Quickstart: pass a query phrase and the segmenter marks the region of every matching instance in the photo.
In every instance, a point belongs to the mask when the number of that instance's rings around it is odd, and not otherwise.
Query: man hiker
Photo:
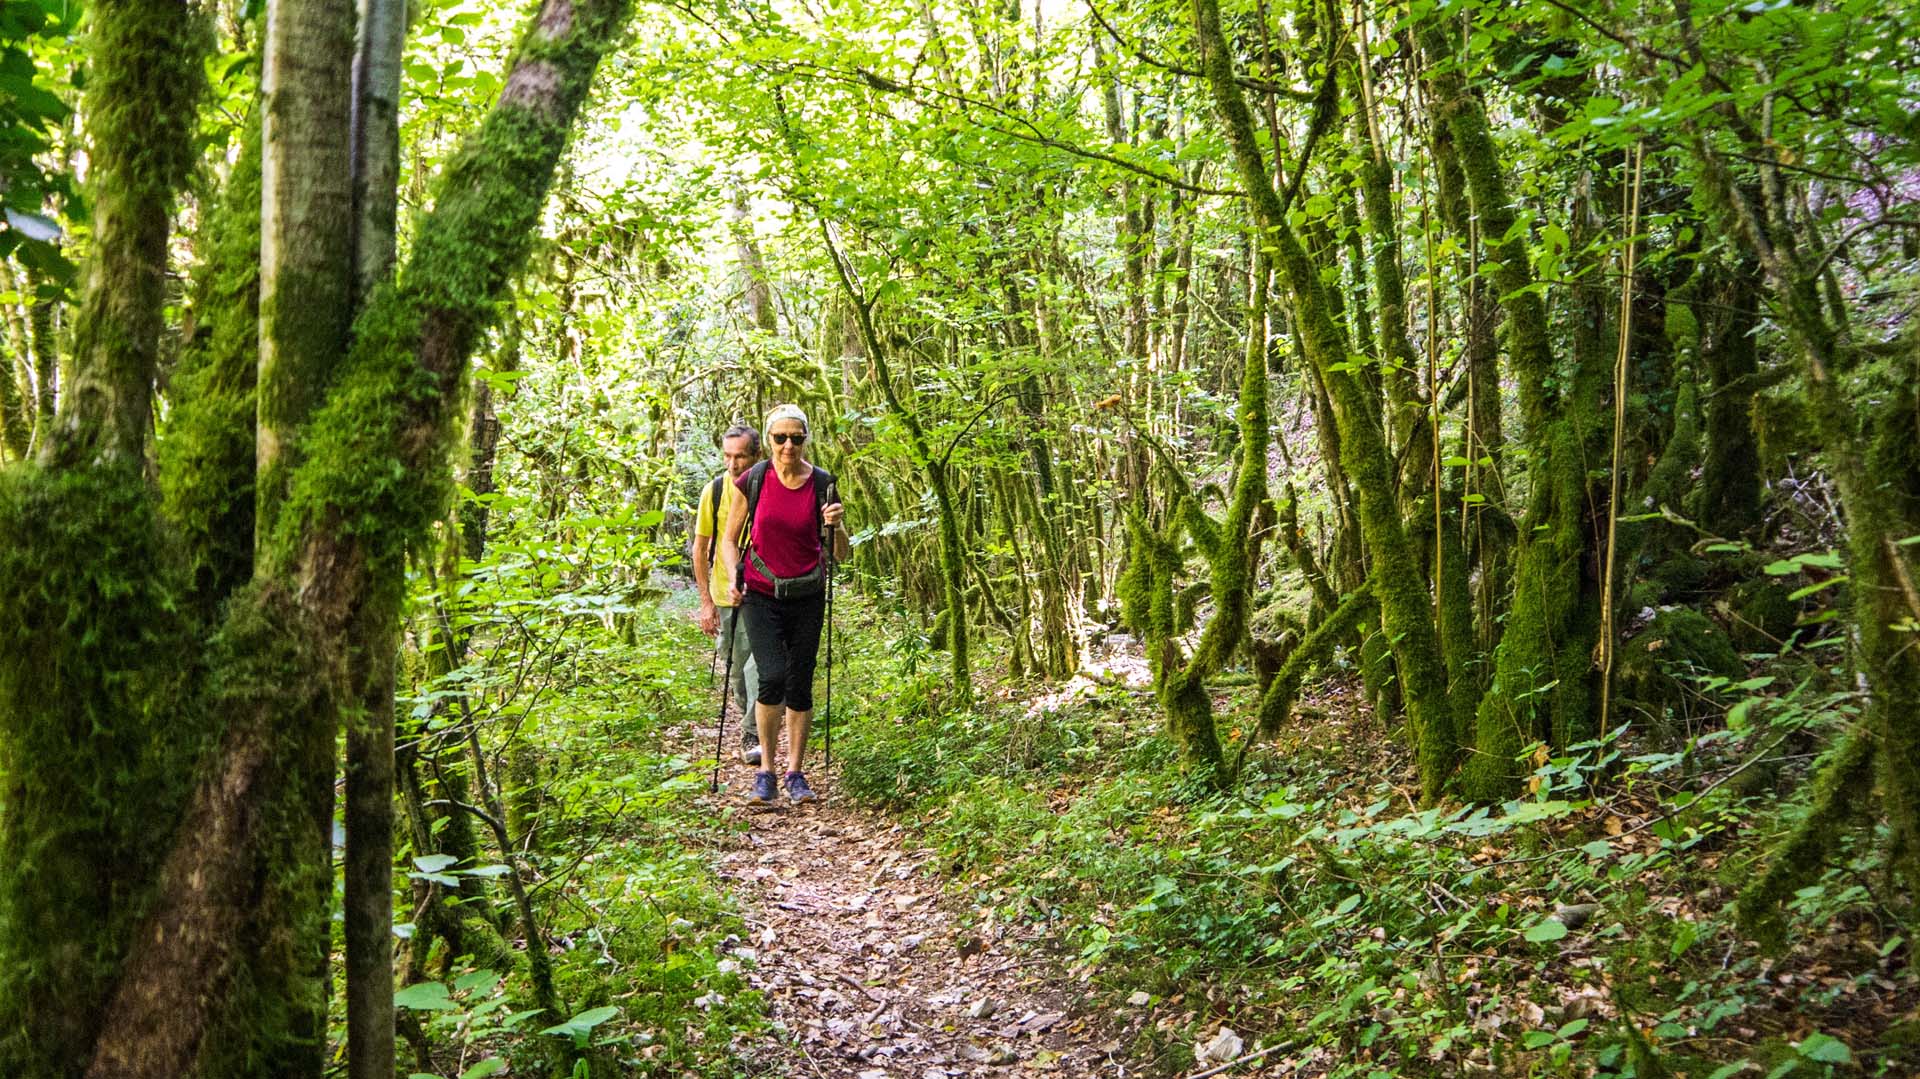
[[[734,483],[760,459],[760,434],[751,426],[735,425],[726,431],[720,442],[726,470],[704,485],[694,521],[692,556],[694,577],[699,590],[700,605],[694,616],[696,625],[723,648],[732,643],[733,696],[747,718],[742,723],[742,760],[749,765],[760,764],[762,752],[752,712],[758,691],[758,672],[745,626],[734,626],[740,610],[731,597],[731,577],[714,571],[718,548],[715,538],[737,503],[744,504],[744,495]]]

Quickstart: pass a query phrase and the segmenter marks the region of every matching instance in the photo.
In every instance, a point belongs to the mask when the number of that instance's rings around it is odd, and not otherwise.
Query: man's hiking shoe
[[[742,743],[741,758],[746,765],[760,765],[762,758],[762,750],[756,738],[750,738]]]
[[[763,807],[770,807],[776,804],[777,785],[773,773],[764,771],[756,772],[753,791],[750,797],[751,801]]]
[[[789,800],[796,804],[816,800],[817,796],[811,788],[803,774],[799,772],[788,772],[785,779],[786,792]]]

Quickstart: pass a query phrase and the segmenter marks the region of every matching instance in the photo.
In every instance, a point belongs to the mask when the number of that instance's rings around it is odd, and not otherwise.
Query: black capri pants
[[[759,677],[757,703],[784,707],[799,711],[813,710],[812,692],[815,670],[825,613],[825,592],[810,596],[780,599],[749,590],[743,600],[744,622]]]

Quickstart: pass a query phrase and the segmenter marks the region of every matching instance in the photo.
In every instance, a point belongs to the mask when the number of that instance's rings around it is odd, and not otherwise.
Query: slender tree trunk
[[[1436,145],[1458,155],[1449,165],[1464,176],[1467,195],[1482,236],[1490,238],[1492,279],[1508,318],[1506,338],[1531,450],[1529,502],[1513,564],[1514,597],[1495,660],[1494,680],[1479,704],[1473,754],[1464,773],[1465,793],[1481,801],[1503,798],[1518,787],[1523,769],[1514,759],[1529,741],[1578,738],[1590,728],[1596,685],[1592,652],[1598,629],[1598,590],[1591,584],[1586,443],[1591,418],[1581,412],[1591,393],[1591,372],[1579,387],[1564,386],[1553,352],[1545,302],[1536,290],[1525,241],[1512,227],[1515,217],[1483,104],[1451,63],[1451,46],[1437,22],[1428,22],[1418,32],[1431,72],[1436,120],[1447,125],[1450,141]]]
[[[36,296],[29,306],[29,324],[33,345],[35,380],[38,397],[38,415],[36,423],[36,448],[49,438],[63,388],[60,384],[60,373],[65,369],[58,336],[59,306],[57,300]],[[41,282],[37,274],[28,273],[27,280],[37,294]]]
[[[856,283],[823,218],[820,226],[837,276],[848,299],[869,358],[888,407],[906,429],[913,453],[935,498],[940,542],[940,570],[945,608],[943,615],[955,691],[963,701],[971,699],[972,690],[965,591],[965,553],[946,458],[936,455],[916,413],[906,407],[895,389],[885,347],[873,322],[872,301]]]
[[[1290,225],[1266,170],[1249,112],[1234,77],[1231,55],[1220,28],[1218,0],[1193,0],[1196,34],[1202,65],[1256,219],[1276,251],[1276,265],[1293,295],[1304,351],[1329,389],[1339,427],[1342,461],[1355,484],[1362,528],[1372,562],[1371,574],[1389,641],[1401,678],[1402,694],[1416,733],[1423,795],[1430,800],[1438,797],[1453,767],[1455,753],[1446,697],[1446,676],[1428,593],[1400,518],[1391,475],[1391,456],[1378,420],[1377,401],[1344,366],[1348,352],[1328,302],[1324,282]]]
[[[20,460],[26,457],[30,445],[32,432],[31,411],[27,406],[28,384],[24,378],[27,357],[15,355],[0,341],[0,451],[4,451],[0,459]]]
[[[349,718],[346,735],[345,785],[344,918],[348,1076],[352,1079],[389,1079],[394,1069],[393,937],[392,884],[394,817],[394,658],[398,643],[398,613],[374,609],[363,619],[353,647],[350,677],[357,708]],[[408,5],[405,0],[360,0],[356,47],[352,61],[349,127],[351,312],[363,309],[378,288],[390,280],[395,257],[399,164],[398,106]]]
[[[94,10],[95,70],[87,109],[95,255],[89,265],[74,343],[74,383],[65,393],[57,429],[41,453],[45,462],[72,465],[87,461],[141,465],[151,427],[153,382],[163,318],[164,276],[173,197],[192,162],[195,147],[180,125],[190,123],[205,80],[199,70],[182,70],[205,51],[205,25],[188,5],[172,1],[110,0]],[[181,145],[162,147],[155,144],[178,133]]]

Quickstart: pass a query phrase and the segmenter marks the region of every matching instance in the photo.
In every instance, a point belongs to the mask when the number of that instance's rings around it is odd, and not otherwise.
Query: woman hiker
[[[783,707],[788,741],[784,787],[789,800],[798,803],[816,798],[801,770],[813,707],[812,687],[825,613],[826,595],[823,532],[832,528],[836,558],[845,558],[850,548],[843,530],[838,528],[843,512],[830,473],[809,463],[803,450],[810,432],[806,414],[795,404],[781,404],[768,415],[765,429],[770,457],[734,480],[745,499],[735,499],[721,534],[721,557],[726,578],[734,582],[730,597],[743,618],[759,678],[755,717],[763,753],[751,798],[769,806],[777,796],[776,765]],[[753,520],[744,554],[738,541],[750,513]]]

